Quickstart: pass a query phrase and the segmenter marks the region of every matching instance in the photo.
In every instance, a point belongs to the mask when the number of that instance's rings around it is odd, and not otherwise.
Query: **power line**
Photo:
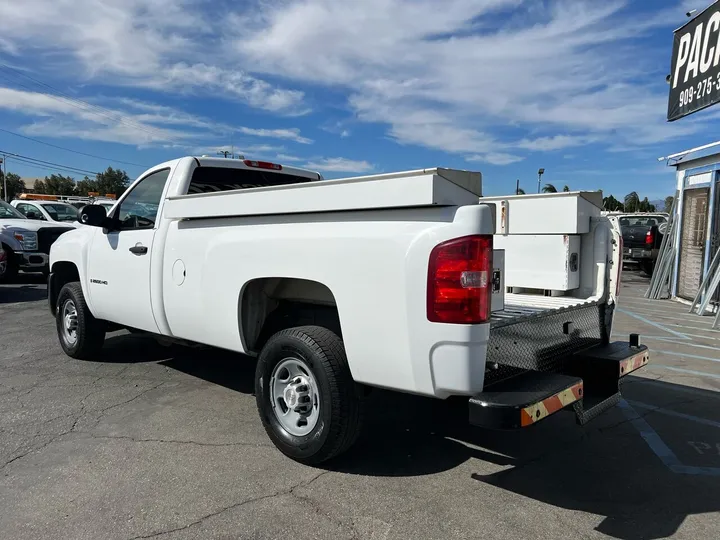
[[[0,63],[0,68],[10,71],[54,92],[54,94],[44,93],[49,97],[86,111],[108,119],[145,132],[149,134],[159,136],[166,140],[173,140],[161,131],[126,118],[114,111],[110,109],[89,103],[74,97],[50,85],[32,77],[5,64]],[[14,83],[30,91],[37,91],[15,80]]]
[[[49,97],[88,112],[125,125],[144,132],[164,140],[171,141],[184,146],[188,143],[172,138],[166,133],[150,126],[138,123],[121,115],[115,111],[101,106],[94,105],[72,96],[54,87],[3,63],[0,63],[0,68],[14,73],[32,81],[37,84],[54,92],[54,94],[44,93]],[[10,81],[30,91],[37,91],[14,80]]]
[[[87,174],[96,175],[101,173],[68,165],[66,165],[47,161],[11,152],[0,150],[0,154],[11,157],[15,160],[26,163],[46,165],[67,170],[80,174]]]
[[[17,159],[18,158],[13,158],[14,161],[23,165],[23,167],[27,167],[40,170],[53,172],[58,173],[77,174],[72,171],[66,170],[56,167],[52,167],[43,165],[27,163]]]
[[[59,173],[65,173],[75,175],[81,175],[85,176],[98,174],[96,173],[85,172],[70,168],[66,168],[56,165],[44,165],[35,161],[25,160],[21,158],[11,156],[7,159],[24,166],[39,168]]]
[[[134,166],[145,168],[149,168],[149,166],[105,157],[91,154],[67,148],[30,137],[1,128],[0,127],[0,132],[2,132],[28,140],[51,147],[62,150],[97,159]]]

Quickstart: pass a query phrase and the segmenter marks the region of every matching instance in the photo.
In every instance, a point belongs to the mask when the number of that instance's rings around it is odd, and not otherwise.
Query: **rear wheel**
[[[305,464],[319,464],[344,452],[354,443],[361,429],[363,413],[363,403],[359,387],[352,379],[341,339],[329,329],[316,326],[303,326],[280,331],[269,339],[261,352],[256,369],[256,398],[258,410],[266,432],[277,448],[290,458]]]
[[[72,358],[83,359],[89,359],[95,357],[102,348],[106,334],[105,325],[93,317],[85,301],[81,286],[76,282],[64,285],[58,296],[56,319],[57,331],[60,343],[65,353]]]
[[[641,267],[644,273],[645,273],[649,276],[652,276],[654,270],[655,262],[656,261],[650,260],[645,260],[641,262]]]

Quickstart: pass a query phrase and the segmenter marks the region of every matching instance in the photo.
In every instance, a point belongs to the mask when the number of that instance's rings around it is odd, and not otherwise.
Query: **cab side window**
[[[128,194],[114,210],[114,218],[119,221],[121,230],[151,229],[155,227],[161,196],[171,169],[164,169],[150,174],[140,181]]]
[[[35,213],[35,219],[46,220],[46,219],[38,208],[31,204],[25,203],[19,203],[16,208],[19,212],[26,216],[31,213]]]

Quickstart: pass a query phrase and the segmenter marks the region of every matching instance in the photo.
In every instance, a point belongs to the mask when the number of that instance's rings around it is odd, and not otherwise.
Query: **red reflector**
[[[654,243],[654,235],[652,230],[648,230],[646,234],[645,240],[645,244],[648,246],[652,246]]]
[[[491,235],[474,235],[451,240],[438,245],[431,252],[429,263],[427,294],[427,316],[429,321],[434,322],[462,324],[475,324],[487,322],[490,318],[491,304],[491,291],[489,284],[492,271],[492,258],[493,240]]]
[[[265,169],[278,170],[282,170],[282,165],[269,162],[248,160],[244,160],[243,162],[246,166]]]

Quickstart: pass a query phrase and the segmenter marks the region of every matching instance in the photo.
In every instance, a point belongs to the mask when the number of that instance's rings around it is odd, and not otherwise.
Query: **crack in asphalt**
[[[75,418],[70,428],[58,434],[54,435],[46,442],[39,446],[34,446],[7,461],[0,466],[0,471],[2,471],[15,462],[34,452],[39,452],[62,437],[74,432],[77,425],[82,418],[87,414],[98,412],[97,425],[108,410],[130,403],[164,384],[164,381],[158,384],[144,390],[132,398],[122,402],[104,408],[97,411],[86,411],[86,406],[85,401],[91,396],[104,390],[106,388],[100,389],[95,389],[84,396],[80,401],[81,406],[79,411],[58,418]],[[39,437],[44,435],[38,432],[33,437]]]
[[[207,520],[220,515],[228,511],[239,508],[245,505],[285,495],[293,495],[294,490],[303,487],[307,487],[323,476],[333,471],[323,471],[312,478],[308,481],[302,481],[288,489],[274,492],[274,493],[261,496],[252,497],[224,507],[203,516],[185,525],[173,528],[155,532],[145,535],[141,535],[133,537],[128,540],[143,540],[162,536],[186,530],[201,524]]]
[[[193,445],[205,447],[231,447],[235,446],[256,447],[271,447],[271,443],[257,443],[241,442],[219,443],[203,442],[191,440],[160,439],[158,438],[138,438],[130,436],[116,435],[99,435],[86,431],[78,431],[75,433],[86,435],[93,439],[101,439],[126,440],[138,443],[161,443],[185,445]]]

